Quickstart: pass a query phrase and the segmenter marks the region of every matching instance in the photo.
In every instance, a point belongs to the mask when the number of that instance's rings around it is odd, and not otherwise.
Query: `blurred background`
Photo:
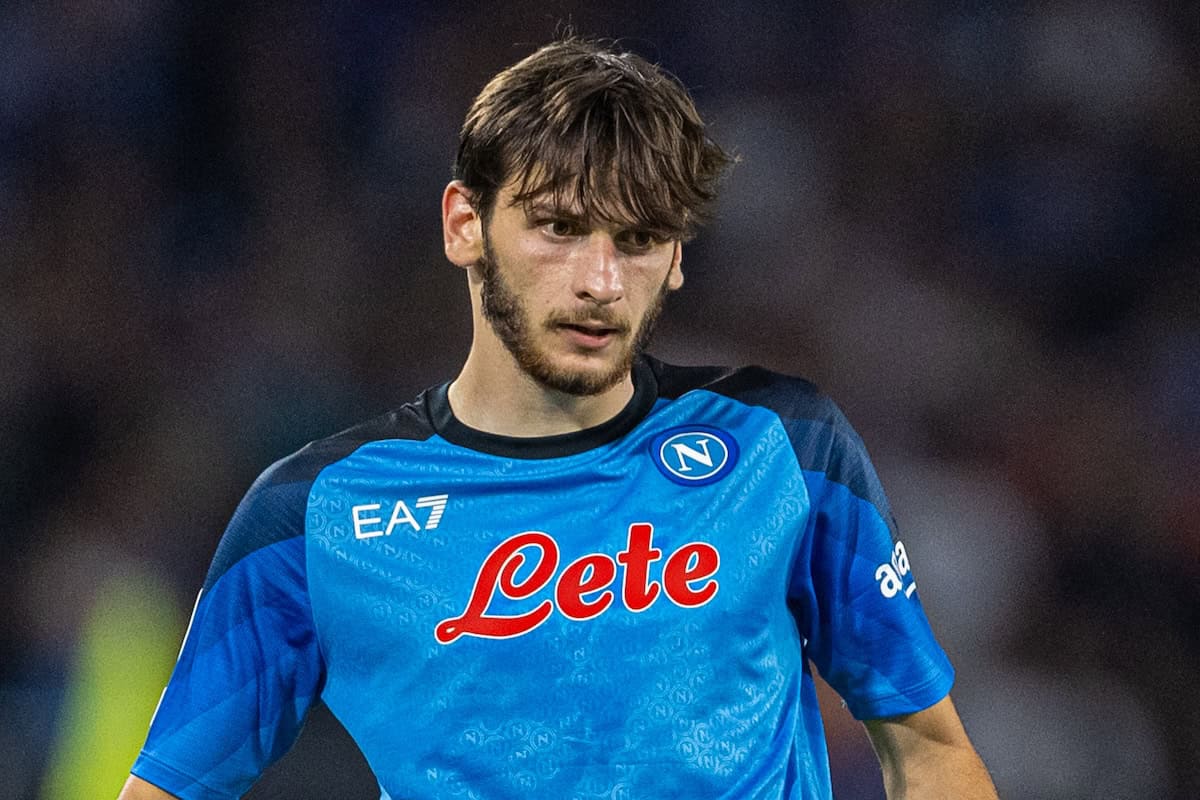
[[[889,490],[930,617],[960,671],[954,698],[1005,799],[1200,798],[1200,147],[1200,16],[1192,4],[1164,2],[801,2],[213,3],[44,1],[0,5],[0,800],[114,797],[139,747],[215,545],[239,498],[262,468],[307,442],[404,403],[426,386],[452,378],[468,349],[469,317],[465,280],[441,255],[439,204],[465,108],[489,76],[553,37],[561,22],[623,43],[674,72],[692,91],[716,139],[742,158],[726,183],[716,222],[685,250],[686,287],[673,298],[652,353],[682,363],[758,363],[811,378],[839,401],[867,441]],[[296,749],[249,795],[254,798],[377,797],[360,757],[327,717],[317,714]],[[837,799],[881,799],[877,765],[861,728],[827,697]]]

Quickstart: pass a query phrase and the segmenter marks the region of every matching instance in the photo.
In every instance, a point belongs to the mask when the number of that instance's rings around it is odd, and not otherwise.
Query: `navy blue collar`
[[[432,426],[441,437],[454,444],[481,452],[508,458],[534,459],[570,456],[590,450],[621,438],[642,421],[652,408],[657,397],[657,380],[652,369],[645,359],[639,358],[634,363],[631,374],[634,392],[630,400],[618,414],[603,423],[580,431],[544,437],[511,437],[485,432],[465,425],[453,413],[448,398],[449,382],[430,389],[426,394],[426,403]]]

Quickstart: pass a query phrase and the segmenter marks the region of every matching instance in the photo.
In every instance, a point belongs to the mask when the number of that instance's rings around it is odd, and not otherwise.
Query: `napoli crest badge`
[[[671,428],[659,434],[651,441],[651,456],[659,471],[672,482],[686,486],[705,486],[719,481],[731,472],[738,459],[738,448],[736,440],[727,432],[714,427],[703,425],[686,425]]]

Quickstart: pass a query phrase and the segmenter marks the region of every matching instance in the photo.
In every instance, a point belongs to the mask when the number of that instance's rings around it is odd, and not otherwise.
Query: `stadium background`
[[[113,797],[139,743],[210,555],[233,506],[261,468],[307,441],[404,402],[426,385],[449,379],[467,349],[469,318],[463,278],[441,256],[438,205],[463,111],[484,80],[572,20],[581,33],[614,36],[675,72],[693,91],[716,139],[739,153],[714,225],[685,251],[686,286],[670,306],[654,352],[684,363],[752,361],[812,378],[841,402],[870,445],[891,495],[933,622],[961,672],[955,698],[1007,799],[1200,798],[1200,227],[1195,223],[1200,172],[1200,16],[1190,4],[1059,1],[1032,3],[565,2],[284,4],[54,1],[4,3],[0,17],[0,798]],[[355,753],[320,720],[252,798],[372,797]],[[881,798],[874,760],[862,732],[829,702],[838,800]]]

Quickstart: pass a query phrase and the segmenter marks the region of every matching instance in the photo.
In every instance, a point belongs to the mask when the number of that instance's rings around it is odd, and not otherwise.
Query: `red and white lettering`
[[[569,618],[580,621],[593,618],[607,610],[614,598],[613,591],[605,591],[593,601],[584,600],[584,595],[604,589],[612,583],[616,576],[616,566],[612,559],[602,554],[588,554],[575,561],[564,570],[556,585],[555,597],[559,610]]]
[[[435,627],[435,637],[439,643],[448,644],[465,634],[489,638],[504,638],[521,635],[532,630],[549,618],[553,610],[552,602],[547,599],[528,612],[518,615],[487,615],[487,609],[497,587],[509,599],[518,600],[530,597],[538,592],[549,582],[557,567],[559,555],[557,545],[553,538],[543,532],[529,531],[511,537],[503,542],[488,555],[478,573],[467,608],[460,617],[444,620]],[[528,547],[537,548],[539,552],[533,572],[520,584],[515,581],[516,572],[525,562],[525,555],[520,551]]]
[[[687,608],[699,607],[710,601],[717,592],[719,584],[712,576],[719,570],[719,552],[707,543],[693,542],[680,547],[668,559],[664,568],[663,583],[667,596],[679,606]],[[709,578],[705,585],[693,590],[689,584]]]
[[[624,607],[638,614],[652,606],[661,592],[681,608],[695,608],[710,602],[720,587],[715,577],[721,563],[718,550],[705,542],[690,542],[680,547],[665,560],[661,582],[650,578],[651,564],[664,558],[661,550],[653,546],[653,524],[636,522],[629,527],[626,546],[613,557],[600,553],[589,553],[570,563],[559,575],[553,590],[554,600],[545,599],[523,614],[505,615],[487,613],[497,590],[510,600],[527,600],[548,587],[559,565],[559,547],[552,537],[540,531],[528,531],[512,536],[494,549],[485,559],[475,579],[467,606],[462,615],[444,620],[435,627],[435,639],[442,644],[450,644],[465,634],[485,638],[508,638],[526,634],[545,622],[556,608],[567,618],[580,621],[596,618],[610,609],[616,594],[609,588],[616,580],[618,564],[622,566],[621,594]],[[533,551],[533,571],[518,583],[516,574],[527,562],[526,552]]]
[[[659,592],[659,583],[649,579],[649,564],[662,558],[662,551],[651,546],[653,526],[647,523],[634,523],[629,529],[626,549],[619,552],[616,557],[617,562],[625,566],[625,579],[623,585],[623,600],[626,607],[635,613],[643,611],[653,604]]]

